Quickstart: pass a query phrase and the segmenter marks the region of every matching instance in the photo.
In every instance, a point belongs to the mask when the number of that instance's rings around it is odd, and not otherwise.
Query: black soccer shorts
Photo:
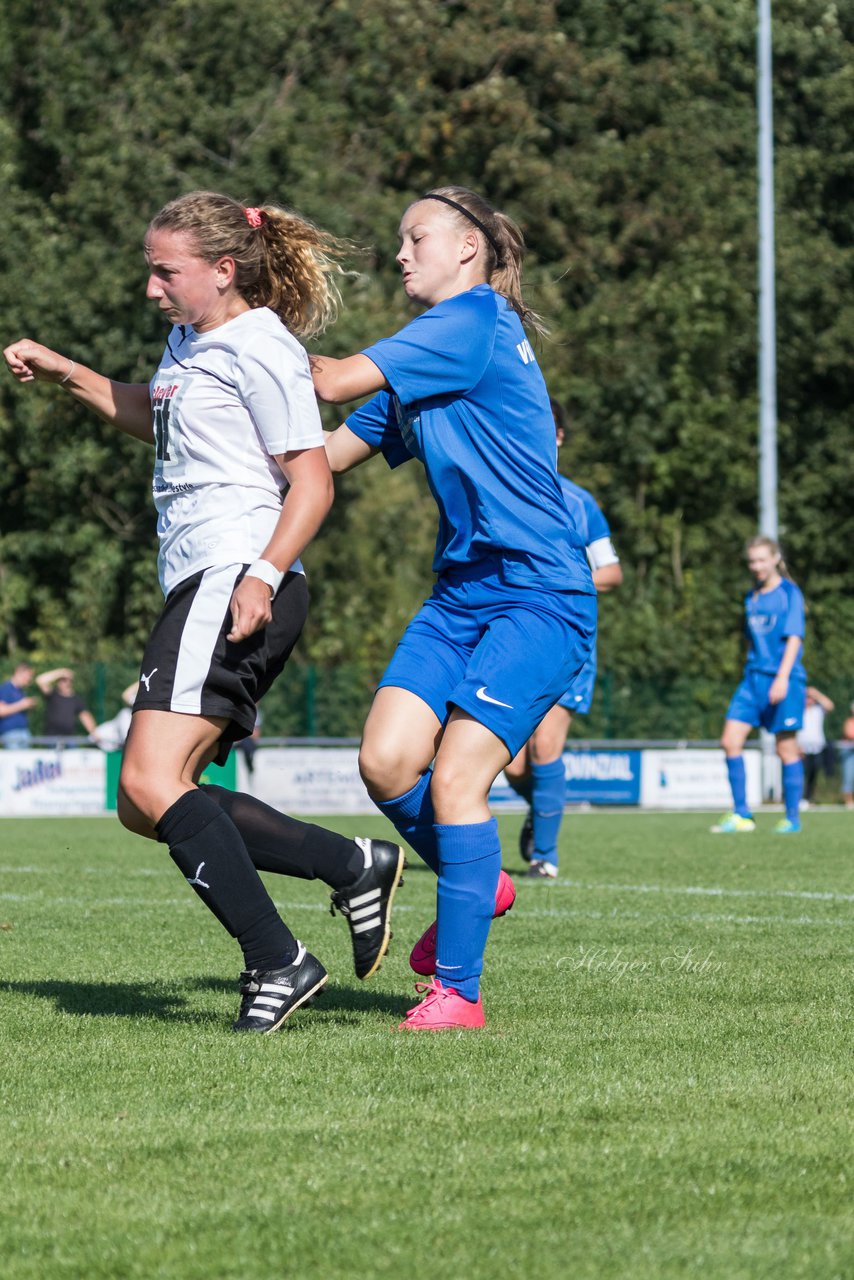
[[[255,725],[256,705],[281,672],[304,626],[308,608],[308,587],[303,573],[287,572],[272,602],[272,622],[238,644],[225,639],[231,629],[230,598],[249,565],[235,565],[210,567],[187,578],[172,590],[145,646],[134,710],[160,710],[200,716],[227,718],[229,722],[222,734],[216,763],[223,763],[232,744],[250,735]]]

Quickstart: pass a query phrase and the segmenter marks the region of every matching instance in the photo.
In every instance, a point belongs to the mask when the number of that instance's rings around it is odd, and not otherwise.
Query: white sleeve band
[[[270,587],[274,597],[284,577],[284,571],[280,571],[270,562],[263,559],[258,559],[251,564],[247,570],[245,576],[252,576],[260,579]]]
[[[619,560],[610,537],[604,537],[591,542],[586,548],[588,562],[591,570],[597,570],[613,564],[618,564]]]

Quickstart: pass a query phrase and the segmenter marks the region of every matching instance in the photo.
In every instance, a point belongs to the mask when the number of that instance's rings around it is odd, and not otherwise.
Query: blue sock
[[[783,794],[786,816],[791,822],[797,825],[800,821],[800,802],[803,796],[804,778],[804,769],[802,760],[782,765],[782,778]]]
[[[495,906],[495,898],[501,864],[500,844],[496,820],[492,818],[485,822],[461,825],[437,824],[435,828],[441,864],[438,887],[436,976],[443,985],[452,988],[465,998],[475,1003],[479,992],[479,978],[483,968],[483,955]]]
[[[547,764],[532,764],[533,789],[532,794],[533,828],[534,844],[533,860],[544,861],[557,865],[558,859],[558,836],[563,817],[563,812],[566,795],[566,781],[563,760],[559,759]]]
[[[736,757],[727,757],[726,763],[733,800],[733,809],[736,814],[743,817],[752,817],[751,812],[747,805],[746,798],[746,777],[744,757],[740,755]]]
[[[505,774],[505,778],[509,786],[522,798],[530,805],[532,803],[533,785],[533,778],[531,773],[526,773],[520,777],[511,777]]]
[[[377,803],[378,807],[391,821],[399,833],[411,846],[434,873],[439,875],[439,856],[435,832],[433,808],[430,790],[433,769],[428,769],[411,790],[397,798]]]

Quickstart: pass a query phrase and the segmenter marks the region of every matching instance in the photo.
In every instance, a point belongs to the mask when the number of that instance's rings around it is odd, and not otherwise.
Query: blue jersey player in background
[[[487,803],[491,785],[587,661],[595,643],[596,597],[582,542],[568,518],[555,466],[554,425],[545,384],[522,322],[538,325],[521,296],[522,235],[514,223],[473,192],[456,186],[435,188],[409,206],[400,223],[398,260],[407,297],[428,309],[397,333],[344,360],[313,358],[314,385],[321,399],[341,403],[373,394],[326,442],[332,470],[343,471],[381,451],[391,467],[416,458],[422,463],[439,512],[434,591],[407,628],[381,681],[364,730],[359,766],[371,797],[438,876],[437,919],[412,950],[411,967],[433,980],[400,1027],[407,1031],[483,1026],[479,981],[491,919],[512,903],[512,884],[502,871],[498,830]]]
[[[558,839],[563,817],[566,789],[563,753],[573,714],[586,714],[591,706],[597,668],[595,648],[585,666],[556,704],[547,713],[529,740],[505,770],[508,782],[530,805],[520,836],[520,849],[523,859],[531,863],[527,877],[547,881],[558,875]],[[611,539],[610,527],[602,511],[590,492],[563,476],[559,476],[562,493],[571,519],[584,545],[597,593],[612,590],[622,583],[622,569]],[[561,404],[552,398],[550,402],[555,424],[556,444],[559,450],[566,438],[566,414]]]
[[[747,801],[743,747],[752,729],[759,726],[775,735],[778,755],[781,759],[785,816],[775,827],[777,834],[794,834],[800,830],[799,808],[803,792],[804,770],[796,735],[803,722],[807,679],[802,660],[805,615],[803,595],[797,586],[780,571],[784,569],[780,547],[772,538],[759,536],[747,543],[747,561],[756,584],[745,600],[745,629],[748,642],[748,654],[743,677],[729,705],[721,740],[724,749],[734,809],[710,830],[717,834],[747,833],[756,829]]]

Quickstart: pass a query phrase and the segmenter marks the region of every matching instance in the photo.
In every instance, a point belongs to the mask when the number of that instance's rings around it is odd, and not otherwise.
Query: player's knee
[[[434,765],[431,789],[434,811],[438,814],[442,813],[446,814],[456,812],[460,806],[468,804],[472,798],[473,787],[471,771],[463,765],[440,756]]]
[[[141,810],[145,802],[144,777],[141,771],[133,767],[126,758],[123,763],[120,775],[117,802],[117,811],[119,819],[125,827],[133,829],[133,813]]]
[[[118,819],[122,826],[128,830],[134,830],[134,811],[133,807],[121,789],[120,787],[117,794],[116,810]]]
[[[128,795],[120,783],[117,794],[117,816],[122,826],[133,833],[150,838],[155,834],[152,825]]]
[[[437,762],[434,766],[433,775],[431,783],[431,794],[434,812],[444,813],[453,803],[456,791],[454,771]]]
[[[408,774],[403,754],[388,743],[380,741],[362,742],[359,754],[359,769],[361,777],[372,799],[378,801],[392,799],[403,794],[414,786],[419,774],[412,769],[413,779],[407,784]]]
[[[783,764],[789,764],[796,763],[801,757],[801,752],[794,734],[777,737],[776,744],[777,754]]]
[[[535,734],[531,743],[531,756],[532,762],[538,765],[550,764],[561,756],[565,740],[559,739],[556,735],[545,732]]]
[[[138,766],[126,756],[122,764],[117,797],[117,814],[123,826],[138,834],[151,835],[156,822],[169,805],[169,797],[158,794],[157,788],[153,787],[150,773]]]

